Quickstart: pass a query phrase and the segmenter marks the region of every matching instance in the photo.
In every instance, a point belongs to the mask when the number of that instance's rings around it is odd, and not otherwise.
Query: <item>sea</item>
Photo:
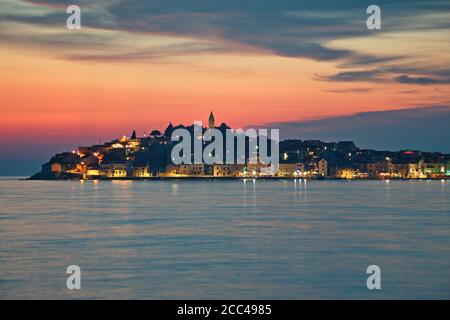
[[[14,177],[0,178],[0,299],[450,299],[450,181],[392,181],[228,180],[97,181],[27,181]],[[80,289],[70,290],[68,286],[71,265],[79,268]],[[378,266],[379,289],[368,286],[368,280],[373,274],[370,266]]]

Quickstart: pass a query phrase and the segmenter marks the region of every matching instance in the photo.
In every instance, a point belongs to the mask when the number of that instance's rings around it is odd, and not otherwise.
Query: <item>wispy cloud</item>
[[[337,89],[327,90],[327,92],[336,93],[365,93],[373,91],[373,88],[351,88],[347,89]]]
[[[446,85],[449,78],[435,73],[450,61],[436,61],[431,67],[415,62],[419,58],[411,51],[383,54],[367,51],[363,47],[345,48],[333,46],[332,42],[342,39],[383,39],[393,32],[406,34],[420,31],[425,33],[450,28],[449,17],[450,3],[446,1],[431,0],[427,1],[417,0],[402,2],[391,0],[378,1],[383,11],[383,29],[378,32],[369,31],[365,26],[366,13],[364,4],[355,0],[339,2],[332,0],[315,1],[271,0],[264,1],[254,0],[204,1],[194,0],[151,1],[143,0],[95,0],[91,1],[81,0],[77,2],[82,8],[83,31],[77,34],[69,33],[65,28],[65,7],[73,1],[39,0],[3,0],[0,4],[0,44],[9,45],[31,46],[36,48],[59,49],[58,57],[62,58],[100,62],[146,60],[169,58],[185,54],[222,53],[236,52],[266,54],[297,58],[304,58],[320,61],[335,61],[338,68],[346,69],[335,74],[317,76],[315,80],[347,82],[363,81],[368,82],[388,81],[411,85]],[[177,44],[169,43],[154,44],[162,37],[181,39]],[[394,69],[402,66],[407,62],[415,65],[415,72]],[[425,37],[422,41],[433,41]]]
[[[340,72],[336,74],[328,76],[322,76],[318,75],[314,78],[321,80],[326,81],[351,82],[372,81],[380,82],[384,80],[380,76],[382,72],[377,70],[365,70],[363,71],[350,71]]]
[[[375,83],[386,82],[396,82],[404,84],[425,85],[433,85],[450,84],[450,78],[446,77],[448,72],[445,70],[421,69],[417,67],[413,69],[395,67],[393,68],[386,68],[352,71],[344,71],[329,75],[315,75],[314,78],[322,81],[345,82],[371,82]],[[397,75],[397,73],[411,72],[412,75],[400,74],[402,75]],[[416,76],[417,74],[421,74],[421,76]]]
[[[450,84],[450,79],[437,79],[429,77],[413,77],[405,75],[402,75],[397,77],[396,76],[395,80],[401,83],[410,84],[426,85],[437,84]]]
[[[321,139],[330,141],[343,140],[354,140],[360,147],[384,150],[397,150],[410,148],[431,151],[439,151],[450,152],[450,128],[448,124],[450,120],[450,105],[442,105],[398,110],[367,112],[352,115],[335,117],[309,121],[280,122],[264,124],[265,127],[279,128],[282,138]]]

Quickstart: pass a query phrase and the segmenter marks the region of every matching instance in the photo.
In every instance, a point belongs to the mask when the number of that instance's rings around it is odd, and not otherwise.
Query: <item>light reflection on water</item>
[[[156,299],[271,298],[278,299],[319,298],[450,298],[450,184],[446,181],[307,181],[302,179],[287,181],[259,181],[251,179],[244,181],[115,181],[111,182],[21,181],[1,179],[0,187],[0,298],[123,298]],[[80,265],[82,272],[82,291],[72,292],[65,289],[66,267],[73,264]],[[374,292],[366,289],[366,267],[373,263],[382,268],[382,291]]]

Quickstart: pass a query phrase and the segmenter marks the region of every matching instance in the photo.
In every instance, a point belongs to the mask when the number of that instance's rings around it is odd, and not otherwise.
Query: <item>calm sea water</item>
[[[432,181],[251,181],[119,181],[107,182],[23,181],[0,179],[0,298],[53,299],[93,298],[184,299],[236,299],[367,298],[371,299],[390,298],[450,298],[450,182]],[[74,292],[66,289],[66,267],[77,264],[82,270],[82,290]],[[381,266],[382,290],[370,292],[366,286],[366,267],[373,264]]]

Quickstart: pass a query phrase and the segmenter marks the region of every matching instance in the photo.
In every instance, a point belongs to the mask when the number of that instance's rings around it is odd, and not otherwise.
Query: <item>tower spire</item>
[[[215,120],[214,115],[212,109],[209,117],[209,129],[213,129],[215,126]]]

